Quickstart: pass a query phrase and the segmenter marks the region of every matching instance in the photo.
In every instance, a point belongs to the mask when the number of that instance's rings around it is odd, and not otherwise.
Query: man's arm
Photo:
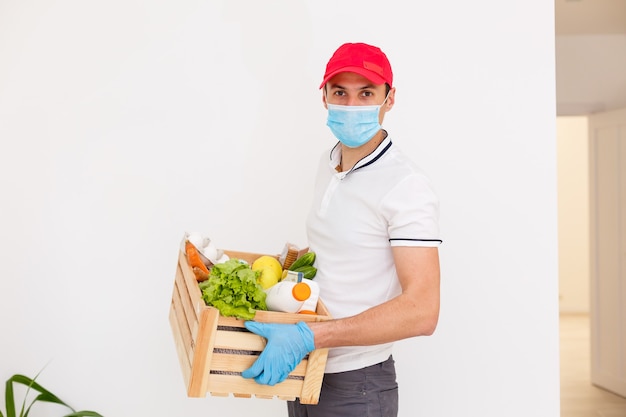
[[[315,348],[381,344],[416,336],[431,335],[434,331],[438,322],[440,301],[440,273],[438,248],[422,247],[392,247],[395,264],[402,289],[400,295],[380,305],[371,308],[357,315],[351,317],[323,322],[307,323],[314,334]]]
[[[352,317],[320,322],[289,324],[261,323],[246,320],[245,325],[247,329],[267,339],[267,345],[253,365],[241,373],[244,378],[253,378],[257,383],[273,385],[284,380],[288,375],[307,354],[316,348],[380,344],[416,336],[432,334],[436,328],[439,312],[440,278],[438,248],[394,247],[392,251],[403,293],[395,298]],[[366,288],[363,297],[367,296]]]

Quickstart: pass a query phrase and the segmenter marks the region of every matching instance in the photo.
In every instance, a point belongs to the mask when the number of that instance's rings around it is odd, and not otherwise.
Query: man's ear
[[[389,111],[394,106],[395,102],[395,96],[396,88],[394,87],[392,88],[391,88],[388,95],[387,100],[385,103],[386,110]]]
[[[325,90],[325,86],[324,89],[322,92],[322,101],[325,109],[328,109],[327,104]]]

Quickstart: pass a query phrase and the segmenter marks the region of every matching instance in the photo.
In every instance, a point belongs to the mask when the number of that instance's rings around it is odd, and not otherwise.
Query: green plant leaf
[[[39,384],[33,379],[27,377],[23,375],[16,374],[8,380],[14,383],[19,383],[24,385],[31,389],[39,392],[40,394],[37,399],[39,401],[43,401],[55,403],[69,407],[68,405],[64,403],[61,399],[49,391]]]
[[[26,402],[26,396],[20,413],[20,417],[28,417],[30,411],[33,405],[37,402],[46,402],[58,404],[64,406],[72,411],[76,411],[74,409],[64,402],[58,397],[30,378],[20,374],[16,374],[7,381],[11,384],[11,399],[13,399],[13,394],[12,383],[18,383],[28,387],[27,395],[31,389],[40,393],[28,406],[24,411],[24,407]],[[8,417],[16,417],[15,415],[11,416],[10,411],[7,411]],[[8,409],[9,405],[7,405]]]
[[[16,417],[15,405],[13,392],[12,379],[7,379],[5,387],[5,401],[7,417]]]
[[[28,417],[31,407],[37,402],[47,402],[57,404],[66,407],[73,412],[63,417],[104,417],[100,414],[90,410],[77,411],[63,401],[57,396],[40,385],[35,380],[19,374],[15,374],[6,381],[5,401],[6,399],[6,417],[18,417],[16,413],[13,384],[20,384],[24,385],[28,388],[20,412],[19,417]],[[39,393],[29,405],[24,409],[26,405],[26,398],[31,389]],[[4,416],[0,411],[0,417]]]

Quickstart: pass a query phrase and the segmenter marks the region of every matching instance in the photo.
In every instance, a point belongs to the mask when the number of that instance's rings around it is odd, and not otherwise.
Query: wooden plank
[[[172,304],[177,322],[180,336],[187,356],[190,363],[193,363],[194,351],[194,340],[188,324],[188,320],[185,316],[184,308],[182,307],[182,303],[180,299],[180,295],[176,284],[172,300]]]
[[[257,259],[262,256],[265,256],[265,254],[252,253],[229,250],[224,250],[224,253],[228,255],[230,258],[234,258],[246,261],[251,265]],[[269,255],[278,259],[280,255]]]
[[[266,339],[251,332],[218,330],[215,339],[215,348],[232,349],[243,349],[255,351],[262,351],[266,344]]]
[[[309,314],[287,313],[271,311],[257,310],[255,314],[254,321],[268,323],[297,323],[298,321],[313,322],[324,321],[332,318],[327,314],[322,314],[318,313],[317,315]],[[219,326],[241,327],[245,327],[245,320],[240,318],[220,316]],[[318,302],[318,311],[322,312],[326,312],[325,307],[321,302]],[[215,307],[207,306],[209,308],[213,308]]]
[[[251,366],[258,357],[256,356],[241,354],[227,354],[214,352],[211,364],[211,371],[218,372],[233,372],[240,373]]]
[[[169,320],[174,339],[176,349],[185,385],[187,387],[189,383],[191,372],[191,364],[188,356],[185,349],[185,344],[182,338],[173,304],[171,304],[170,309],[169,316]]]
[[[300,321],[309,322],[316,322],[330,319],[330,316],[325,316],[309,314],[289,313],[270,311],[257,310],[254,319],[254,321],[266,323],[281,323],[292,324]]]
[[[178,264],[175,280],[175,286],[179,297],[192,335],[196,335],[199,321],[199,314],[190,297],[184,279],[180,264]]]
[[[270,397],[277,396],[284,396],[295,397],[299,395],[302,387],[302,380],[288,379],[280,383],[273,386],[259,384],[251,379],[246,379],[237,375],[224,375],[212,374],[210,380],[208,391],[213,395],[216,393],[226,393],[249,394],[259,396],[266,396]]]
[[[278,396],[276,397],[280,400],[289,401],[293,401],[297,398],[296,397],[288,396]]]
[[[185,254],[181,251],[179,255],[179,263],[183,276],[184,280],[192,305],[195,310],[198,317],[200,317],[200,314],[206,305],[202,298],[200,289],[194,273],[189,265]]]
[[[218,326],[222,326],[235,327],[244,328],[245,326],[244,324],[246,320],[234,317],[230,317],[220,316],[218,323]],[[215,307],[208,306],[208,308],[213,308]]]
[[[271,323],[296,323],[300,321],[309,322],[315,322],[324,321],[332,319],[330,316],[326,307],[321,300],[318,300],[317,311],[318,315],[310,314],[287,313],[272,311],[257,310],[253,321]]]
[[[309,354],[308,362],[301,393],[299,394],[301,404],[318,404],[328,353],[328,349],[316,349]]]
[[[237,372],[239,373],[250,367],[259,356],[230,353],[220,353],[214,352],[211,363],[211,371],[224,372]],[[289,376],[295,376],[304,377],[308,367],[308,360],[306,359],[299,363]]]
[[[211,359],[215,340],[215,334],[217,331],[217,325],[219,314],[218,309],[204,309],[202,313],[199,325],[199,329],[195,343],[195,351],[192,369],[191,379],[188,390],[188,396],[193,397],[202,397],[206,395],[209,382],[209,376]]]
[[[325,320],[326,319],[331,319],[331,315],[326,306],[323,302],[321,298],[319,298],[318,301],[316,311],[319,314],[317,315],[326,316]]]

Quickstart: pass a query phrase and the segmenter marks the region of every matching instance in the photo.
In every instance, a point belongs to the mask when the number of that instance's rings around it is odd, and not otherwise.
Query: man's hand
[[[267,339],[266,347],[251,367],[241,373],[244,378],[253,378],[258,384],[274,385],[285,380],[288,376],[308,353],[315,349],[314,340],[314,334],[306,323],[302,322],[295,324],[275,324],[246,321],[245,325],[248,330]]]

